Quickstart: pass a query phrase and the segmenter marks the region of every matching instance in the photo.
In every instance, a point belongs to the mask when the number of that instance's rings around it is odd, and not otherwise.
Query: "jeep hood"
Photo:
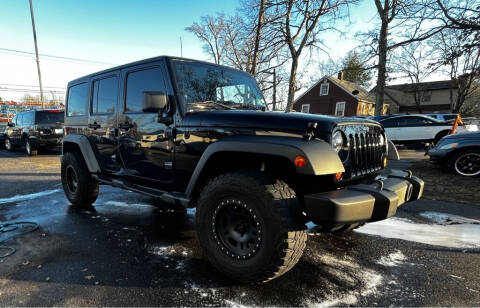
[[[317,122],[317,133],[331,133],[334,128],[340,124],[351,124],[380,125],[376,122],[371,120],[357,118],[335,117],[331,116],[290,112],[292,113],[266,111],[268,112],[249,110],[232,110],[218,111],[204,111],[187,114],[181,126],[186,127],[203,127],[248,128],[270,131],[303,132],[310,122]]]

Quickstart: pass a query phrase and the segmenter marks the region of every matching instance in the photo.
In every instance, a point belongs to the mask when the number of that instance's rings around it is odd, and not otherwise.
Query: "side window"
[[[424,126],[426,121],[422,118],[413,117],[410,117],[406,118],[400,119],[399,126],[410,127],[420,126]]]
[[[31,125],[35,124],[33,123],[35,111],[30,111],[32,112],[28,112],[23,115],[23,120],[22,120],[24,125]]]
[[[388,128],[397,127],[398,123],[398,119],[387,119],[380,122],[385,128]]]
[[[126,87],[126,91],[125,112],[142,112],[142,106],[143,92],[151,91],[156,92],[165,92],[165,86],[163,78],[162,70],[158,67],[151,68],[132,72],[127,74]]]
[[[114,113],[117,99],[118,79],[115,75],[114,76],[99,80],[95,80],[93,84],[93,92],[91,109],[91,113],[95,114],[98,113]]]
[[[23,124],[23,117],[24,113],[19,113],[17,116],[17,121],[16,125],[18,126],[22,126]]]
[[[84,83],[70,87],[68,91],[67,110],[67,116],[79,116],[86,115],[86,111],[87,89],[87,83]]]

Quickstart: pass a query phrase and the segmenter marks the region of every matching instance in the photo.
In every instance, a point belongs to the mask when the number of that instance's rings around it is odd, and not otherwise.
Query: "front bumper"
[[[425,155],[427,155],[430,157],[430,161],[436,163],[442,163],[446,161],[451,153],[452,153],[454,149],[440,149],[436,147],[431,147],[426,151]]]
[[[392,170],[390,174],[385,177],[378,178],[373,184],[361,184],[349,186],[343,189],[329,192],[318,193],[304,196],[308,219],[317,224],[339,225],[356,223],[361,222],[370,222],[382,220],[395,215],[397,208],[407,202],[418,200],[422,196],[424,185],[424,181],[412,175],[410,171]]]

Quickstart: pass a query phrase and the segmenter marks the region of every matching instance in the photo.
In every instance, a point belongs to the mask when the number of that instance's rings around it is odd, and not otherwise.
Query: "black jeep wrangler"
[[[207,257],[215,267],[232,278],[246,282],[266,281],[282,275],[294,266],[302,255],[307,240],[306,223],[312,221],[318,226],[318,230],[328,232],[349,230],[366,222],[382,220],[395,214],[399,205],[420,198],[424,183],[409,172],[397,171],[387,176],[377,177],[386,166],[388,146],[383,129],[377,122],[351,118],[339,118],[299,113],[268,112],[261,92],[254,78],[247,73],[226,67],[182,58],[157,57],[110,69],[71,81],[68,88],[61,173],[63,188],[73,206],[90,206],[97,198],[100,184],[112,185],[159,198],[166,203],[196,208],[196,222],[199,240]]]
[[[58,149],[62,146],[64,114],[62,110],[32,110],[28,111],[20,112],[9,122],[4,134],[4,145],[7,150],[13,150],[24,145],[27,155],[37,155],[39,149],[47,148],[54,148]]]

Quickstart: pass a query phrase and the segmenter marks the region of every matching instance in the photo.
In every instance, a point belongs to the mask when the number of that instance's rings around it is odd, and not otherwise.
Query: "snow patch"
[[[460,224],[480,224],[479,220],[472,219],[456,215],[446,214],[447,213],[431,212],[424,212],[419,214],[421,216],[428,219],[437,224],[445,225]]]
[[[419,224],[407,219],[393,217],[382,221],[368,224],[354,231],[356,232],[388,238],[393,238],[422,243],[424,244],[455,248],[480,248],[480,225],[472,224],[451,224],[447,225],[425,224]]]
[[[133,206],[140,207],[153,207],[152,205],[144,204],[135,203],[131,204],[125,202],[117,201],[108,201],[104,203],[106,204],[104,205],[108,205],[122,207],[135,207]]]
[[[60,192],[60,189],[57,189],[53,190],[49,190],[30,194],[24,195],[18,195],[8,198],[4,198],[0,199],[0,204],[10,203],[24,201],[35,199],[37,198],[46,196]]]
[[[396,252],[392,253],[387,256],[383,256],[376,262],[379,264],[388,267],[395,267],[400,265],[404,263],[404,262],[407,258],[406,257],[401,251],[397,250]]]
[[[329,265],[330,268],[339,268],[332,273],[340,280],[353,289],[338,296],[331,295],[321,302],[315,302],[311,299],[307,300],[304,304],[309,307],[326,307],[335,306],[356,305],[361,297],[369,296],[378,292],[378,287],[383,283],[384,277],[374,270],[366,268],[357,263],[351,258],[340,259],[336,256],[328,254],[324,254],[321,258],[321,262]],[[331,289],[336,288],[333,285]],[[339,292],[332,292],[338,294]]]

